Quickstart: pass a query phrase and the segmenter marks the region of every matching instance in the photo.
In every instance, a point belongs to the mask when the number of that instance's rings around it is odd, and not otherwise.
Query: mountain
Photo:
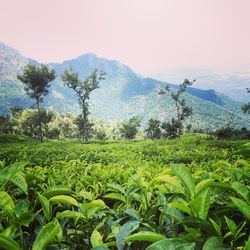
[[[235,100],[238,100],[244,102],[248,102],[250,99],[250,95],[246,92],[246,88],[250,88],[250,64],[245,66],[228,68],[204,70],[193,68],[180,68],[167,72],[161,71],[163,72],[154,72],[150,74],[153,78],[161,80],[166,80],[173,82],[178,82],[184,78],[189,78],[198,80],[196,86],[201,89],[206,89],[210,88],[223,93],[228,96]]]
[[[175,111],[174,104],[169,94],[162,96],[158,95],[159,90],[168,84],[173,91],[177,89],[178,85],[140,76],[127,66],[117,61],[101,58],[93,54],[85,54],[76,58],[59,63],[50,63],[48,66],[55,69],[58,77],[52,82],[49,94],[44,99],[43,106],[52,108],[61,112],[71,112],[78,113],[79,109],[77,100],[74,91],[64,86],[59,77],[67,67],[71,67],[79,73],[80,77],[85,77],[89,74],[96,68],[106,72],[106,79],[100,83],[100,88],[92,92],[90,104],[91,114],[93,118],[97,118],[108,121],[114,121],[127,119],[133,115],[138,115],[142,117],[142,121],[144,125],[149,118],[157,118],[163,121],[171,119]],[[209,128],[214,129],[225,125],[233,114],[234,118],[234,126],[241,127],[243,126],[248,127],[250,116],[242,114],[240,107],[242,103],[233,100],[225,95],[219,93],[212,89],[204,90],[193,87],[188,89],[184,96],[188,104],[193,107],[194,113],[189,119],[188,123],[192,123],[193,127],[200,128]],[[34,105],[34,101],[27,97],[24,92],[22,84],[16,80],[16,75],[22,71],[25,64],[29,62],[38,63],[34,60],[25,57],[15,50],[0,42],[0,112],[6,114],[10,106],[16,104],[26,107]]]
[[[31,106],[33,102],[26,96],[23,87],[21,83],[17,81],[16,74],[21,73],[25,65],[30,62],[36,62],[23,56],[16,50],[0,42],[0,113],[6,114],[8,111],[10,106],[15,105],[19,105],[25,107]]]

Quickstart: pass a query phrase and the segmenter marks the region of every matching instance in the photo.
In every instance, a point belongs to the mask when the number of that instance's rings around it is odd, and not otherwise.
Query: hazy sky
[[[210,67],[210,68],[245,65],[250,65],[250,0],[0,0],[0,40],[8,45],[17,49],[25,55],[43,62],[57,62],[72,58],[88,52],[92,52],[100,56],[121,61],[140,73],[166,70],[178,67]]]

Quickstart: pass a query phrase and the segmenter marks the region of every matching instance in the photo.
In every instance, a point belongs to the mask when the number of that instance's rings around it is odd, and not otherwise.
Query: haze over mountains
[[[236,100],[244,102],[249,102],[250,97],[246,90],[250,85],[250,66],[246,66],[236,67],[232,67],[217,69],[209,69],[183,68],[178,68],[171,71],[165,72],[159,72],[150,74],[153,78],[161,80],[167,80],[174,83],[181,81],[184,78],[194,78],[198,80],[196,84],[197,88],[206,89],[214,89]]]
[[[59,63],[50,63],[49,66],[55,68],[58,78],[52,82],[49,95],[44,98],[43,106],[52,108],[61,112],[71,112],[78,113],[79,111],[77,99],[73,91],[64,86],[60,79],[60,76],[66,67],[71,67],[79,73],[80,77],[84,77],[91,73],[95,68],[106,72],[106,80],[101,83],[99,89],[95,90],[91,96],[91,113],[92,117],[108,121],[124,120],[134,115],[141,115],[144,125],[149,118],[156,118],[162,121],[171,119],[175,111],[174,105],[169,94],[162,96],[158,95],[159,90],[167,84],[166,82],[140,76],[127,66],[117,61],[101,58],[93,54],[85,54],[76,58]],[[248,127],[250,119],[250,115],[244,115],[240,109],[241,103],[226,96],[212,89],[206,90],[199,89],[195,88],[189,88],[184,96],[188,104],[193,107],[194,113],[189,119],[187,123],[191,123],[196,128],[209,128],[214,129],[226,125],[233,115],[233,126],[240,127]],[[7,115],[10,106],[17,104],[26,107],[32,106],[34,102],[26,96],[21,83],[17,81],[16,75],[22,72],[24,65],[30,62],[39,64],[35,60],[24,57],[16,50],[0,42],[0,112]],[[235,80],[235,88],[248,83],[247,81],[242,83]],[[227,89],[227,83],[220,79],[221,83],[220,87],[225,86],[224,94]],[[172,89],[176,89],[178,85],[169,84]],[[201,80],[209,82],[209,78],[205,77]],[[182,78],[194,78],[188,75]],[[213,83],[208,83],[208,86],[213,86]]]

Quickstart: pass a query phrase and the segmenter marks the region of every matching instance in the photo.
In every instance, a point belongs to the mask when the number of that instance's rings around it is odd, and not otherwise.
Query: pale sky
[[[35,59],[41,62],[60,62],[64,60],[73,58],[85,53],[91,52],[103,57],[118,60],[126,64],[139,73],[167,70],[178,67],[210,68],[245,65],[250,65],[250,0],[0,0],[0,40],[8,45],[17,49],[24,55]]]

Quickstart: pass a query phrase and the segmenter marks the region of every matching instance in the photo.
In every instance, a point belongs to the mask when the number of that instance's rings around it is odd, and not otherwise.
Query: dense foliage
[[[250,217],[250,177],[249,173],[250,167],[249,159],[250,145],[247,141],[222,141],[212,140],[203,135],[184,136],[181,140],[140,141],[136,142],[122,141],[101,142],[82,144],[77,141],[51,142],[40,144],[23,136],[12,136],[6,135],[0,137],[1,148],[0,155],[1,164],[0,189],[0,247],[6,249],[147,249],[204,249],[249,249]]]
[[[77,120],[77,124],[82,136],[83,140],[86,141],[89,139],[91,130],[91,123],[89,120],[89,116],[90,112],[89,109],[89,105],[90,93],[96,89],[99,88],[99,83],[106,78],[104,78],[105,73],[103,72],[98,73],[98,70],[94,70],[87,78],[83,79],[79,79],[78,74],[77,72],[74,72],[72,68],[69,69],[65,69],[65,70],[62,76],[61,75],[62,80],[66,86],[74,90],[78,98],[78,100],[81,110],[81,115],[78,116]]]
[[[180,137],[183,132],[184,125],[184,121],[190,116],[192,115],[192,107],[187,106],[186,104],[186,100],[181,97],[184,92],[186,92],[188,86],[191,86],[195,80],[194,81],[190,81],[186,79],[185,79],[183,83],[179,85],[179,89],[175,92],[171,92],[171,96],[176,108],[176,117],[172,117],[171,122],[166,122],[163,127],[164,128],[166,129],[166,134],[171,138],[176,138],[176,137],[180,138]],[[158,93],[161,95],[165,94],[165,93],[170,91],[170,89],[168,85],[167,85],[164,90],[162,90]]]
[[[56,77],[56,73],[54,69],[49,69],[47,65],[43,64],[41,66],[37,66],[32,64],[27,64],[24,68],[23,73],[19,75],[17,75],[17,79],[22,82],[25,86],[24,89],[27,95],[31,98],[35,100],[37,108],[38,113],[37,114],[38,132],[39,139],[42,143],[43,141],[42,124],[42,117],[41,110],[40,106],[43,101],[43,97],[49,93],[50,82],[54,80]]]

